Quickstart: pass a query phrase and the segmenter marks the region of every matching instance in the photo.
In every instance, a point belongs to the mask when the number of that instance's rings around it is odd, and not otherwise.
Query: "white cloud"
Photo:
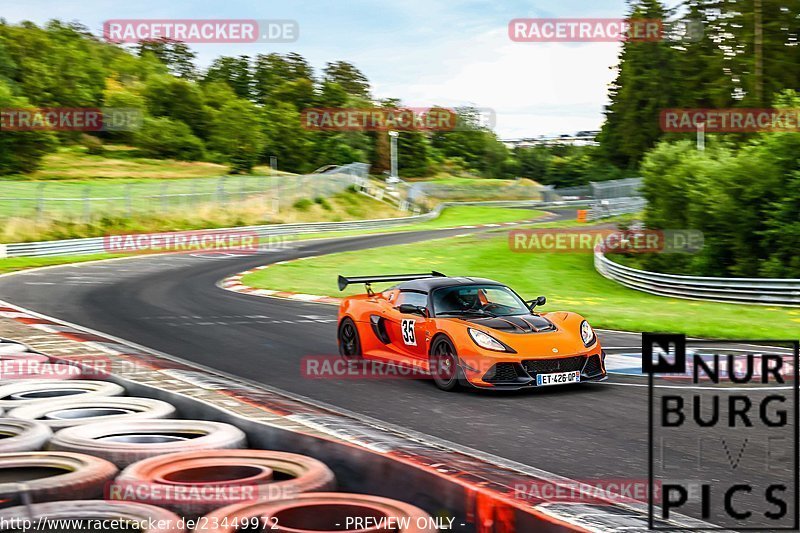
[[[496,130],[501,137],[511,137],[570,132],[585,129],[596,129],[600,126],[609,83],[613,80],[619,47],[618,43],[591,43],[571,44],[549,43],[517,43],[509,41],[505,32],[491,31],[459,42],[449,41],[418,56],[426,59],[414,63],[414,75],[391,76],[391,80],[376,84],[377,96],[400,96],[407,105],[419,106],[432,104],[449,105],[470,104],[494,109],[498,116]],[[407,56],[418,51],[406,48],[397,51],[392,59],[401,65],[406,64]]]

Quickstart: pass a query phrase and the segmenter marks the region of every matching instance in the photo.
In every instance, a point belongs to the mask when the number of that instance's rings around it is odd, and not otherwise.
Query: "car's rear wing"
[[[338,276],[338,286],[340,291],[344,290],[348,285],[356,283],[364,283],[368,285],[372,283],[404,281],[440,277],[446,277],[446,275],[435,271],[429,273],[419,274],[407,274],[389,275],[371,276],[345,277],[341,275]]]

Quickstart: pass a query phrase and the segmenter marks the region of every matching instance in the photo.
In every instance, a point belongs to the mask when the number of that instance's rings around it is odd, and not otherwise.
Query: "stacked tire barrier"
[[[358,524],[369,523],[372,532],[378,520],[390,521],[395,532],[435,531],[431,517],[421,509],[400,501],[371,495],[336,492],[336,475],[324,462],[306,455],[279,450],[249,449],[247,433],[228,423],[180,418],[181,411],[164,399],[130,396],[122,385],[108,381],[83,378],[80,367],[49,358],[21,343],[0,339],[0,359],[4,371],[0,377],[0,432],[5,438],[0,439],[0,531],[86,529],[97,528],[159,532],[270,530],[304,532],[363,530]],[[345,520],[357,525],[342,529]]]

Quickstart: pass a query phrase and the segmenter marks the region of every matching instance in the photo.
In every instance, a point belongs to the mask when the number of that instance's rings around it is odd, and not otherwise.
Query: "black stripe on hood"
[[[556,330],[555,325],[544,317],[533,314],[491,317],[477,317],[465,319],[469,322],[507,333],[536,333]]]

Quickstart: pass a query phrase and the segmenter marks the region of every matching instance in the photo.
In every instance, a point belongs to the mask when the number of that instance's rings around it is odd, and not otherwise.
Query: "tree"
[[[208,137],[209,113],[207,108],[204,104],[204,95],[197,85],[189,81],[169,76],[154,76],[147,80],[143,92],[146,99],[149,114],[156,117],[166,117],[183,122],[191,128],[193,135],[204,139]]]
[[[136,133],[135,143],[146,157],[169,158],[192,161],[201,159],[206,155],[202,141],[194,135],[188,125],[180,121],[164,117],[157,118],[145,118],[141,129]]]
[[[344,61],[335,61],[337,62],[327,63],[323,73],[323,80],[326,82],[335,82],[340,86],[349,94],[356,97],[369,98],[370,89],[370,85],[367,77],[352,64]]]
[[[103,94],[104,107],[127,112],[137,113],[142,119],[146,113],[147,105],[145,99],[138,91],[138,85],[122,85],[116,78],[108,78],[106,81],[106,88]],[[134,137],[134,132],[130,131],[110,131],[102,133],[106,139],[122,142],[132,142]]]
[[[236,173],[249,173],[258,161],[262,153],[264,145],[264,135],[261,130],[261,126],[259,109],[249,101],[241,99],[234,99],[225,104],[216,114],[212,122],[212,131],[208,143],[208,148],[224,155],[231,164],[231,172]]]
[[[253,89],[255,101],[265,105],[269,105],[276,100],[284,102],[286,97],[299,109],[297,103],[305,104],[313,92],[314,81],[312,68],[303,57],[295,53],[290,53],[285,56],[275,53],[265,55],[261,54],[256,57],[253,76]],[[294,88],[284,89],[286,84],[291,84]]]
[[[312,170],[307,155],[313,147],[309,131],[303,129],[299,113],[293,105],[285,102],[277,102],[272,106],[264,108],[263,128],[266,138],[265,146],[261,157],[261,161],[269,161],[269,156],[277,156],[281,169],[293,172],[304,172]]]
[[[195,65],[196,55],[185,43],[164,38],[140,42],[137,47],[139,56],[143,56],[150,54],[156,58],[167,67],[170,73],[181,78],[193,80],[197,78],[197,70]]]
[[[228,84],[233,90],[238,97],[249,100],[253,98],[253,79],[250,69],[249,58],[246,56],[241,56],[237,58],[224,56],[215,60],[207,71],[204,77],[204,82],[223,82]]]
[[[605,121],[598,139],[609,161],[622,168],[634,168],[647,151],[653,147],[662,135],[659,119],[661,111],[674,106],[676,101],[674,88],[676,53],[666,41],[644,41],[628,40],[623,43],[617,77],[608,91],[610,102],[605,111]],[[666,12],[657,0],[636,0],[632,5],[630,18],[666,20]]]
[[[0,174],[6,174],[27,173],[35,171],[39,166],[43,157],[54,149],[57,143],[52,133],[41,131],[13,131],[3,130],[0,136]],[[18,110],[25,109],[36,110],[25,98],[13,96],[11,89],[7,83],[0,79],[0,109],[11,109]]]

